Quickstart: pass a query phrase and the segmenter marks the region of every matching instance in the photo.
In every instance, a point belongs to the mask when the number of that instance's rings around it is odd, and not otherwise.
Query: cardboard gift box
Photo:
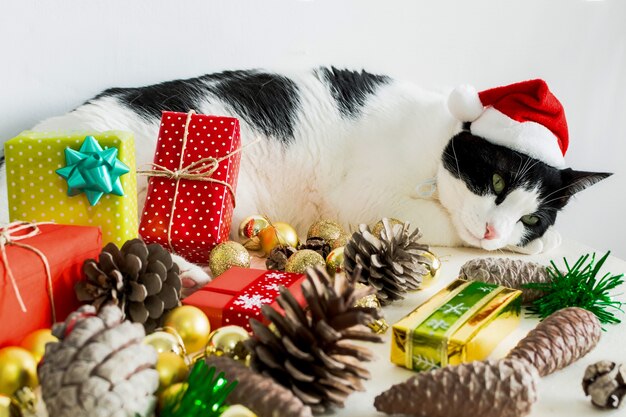
[[[139,233],[147,243],[157,243],[195,263],[207,263],[211,249],[228,238],[235,201],[235,194],[240,162],[240,136],[238,120],[234,118],[191,113],[163,112],[154,161],[150,170],[140,172],[149,177],[147,197],[140,222]]]
[[[0,256],[0,347],[19,344],[26,335],[35,330],[52,327],[52,301],[56,311],[56,321],[62,321],[81,304],[75,296],[74,285],[82,276],[82,265],[85,260],[97,257],[102,250],[101,232],[98,227],[73,226],[52,224],[26,225],[16,223],[0,230],[0,239],[5,239],[5,243],[0,247],[6,257]],[[48,292],[48,280],[44,259],[35,252],[40,251],[50,268],[51,293]],[[24,311],[20,302],[20,297],[23,301]]]
[[[9,204],[10,221],[48,222],[101,227],[104,243],[113,242],[120,246],[126,241],[137,237],[138,222],[137,209],[137,190],[135,170],[135,146],[132,133],[119,131],[93,132],[84,131],[76,132],[45,132],[25,131],[5,143],[5,151]],[[119,185],[123,191],[123,196],[105,192],[94,206],[85,193],[71,192],[68,181],[56,171],[69,167],[80,157],[80,151],[89,136],[93,137],[104,151],[111,151],[115,154],[113,160],[120,160],[128,169],[127,173],[119,177]],[[72,154],[68,161],[66,148]],[[76,175],[82,182],[82,176]]]
[[[304,306],[305,302],[301,289],[305,276],[301,274],[233,267],[190,296],[182,300],[183,305],[192,305],[201,309],[208,316],[212,330],[227,325],[238,325],[250,331],[249,319],[253,318],[265,322],[264,318],[261,314],[262,305],[269,304],[277,310],[282,311],[275,300],[279,294],[279,287],[283,286],[289,289],[299,303]]]
[[[458,279],[453,282],[392,326],[391,361],[396,364],[411,369],[420,371],[485,359],[497,345],[504,338],[519,324],[521,307],[521,291],[486,283],[466,281]]]

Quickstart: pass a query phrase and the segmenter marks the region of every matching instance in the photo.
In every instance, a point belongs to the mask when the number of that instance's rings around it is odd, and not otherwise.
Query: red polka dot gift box
[[[208,263],[210,249],[228,239],[235,200],[235,194],[240,162],[240,137],[239,122],[236,118],[197,114],[193,112],[183,113],[165,111],[162,118],[153,165],[139,173],[149,177],[147,196],[139,227],[139,233],[146,243],[156,243],[194,263]]]
[[[282,311],[275,300],[279,295],[279,288],[284,285],[302,306],[306,303],[301,290],[301,285],[306,277],[302,274],[290,273],[278,271],[252,269],[233,267],[190,296],[182,300],[182,304],[196,306],[203,311],[209,319],[212,329],[230,325],[238,325],[250,332],[249,319],[254,318],[260,321],[266,322],[261,313],[261,307],[267,303],[278,311]]]

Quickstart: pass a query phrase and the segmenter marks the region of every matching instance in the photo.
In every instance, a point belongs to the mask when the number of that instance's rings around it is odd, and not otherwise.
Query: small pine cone
[[[45,354],[38,370],[42,395],[49,415],[56,417],[89,417],[94,416],[109,417],[121,417],[152,416],[156,403],[155,393],[159,384],[159,376],[155,368],[157,353],[152,347],[142,343],[145,335],[144,329],[140,324],[124,321],[122,311],[115,305],[107,304],[96,314],[96,307],[89,305],[83,306],[69,316],[64,323],[55,324],[53,334],[61,341],[57,343],[48,343],[45,348]]]
[[[542,297],[543,293],[541,291],[523,288],[524,285],[530,283],[545,283],[550,281],[550,277],[545,266],[535,263],[522,260],[501,258],[476,258],[465,263],[460,270],[459,277],[463,279],[485,282],[499,285],[511,288],[522,290],[522,302],[526,304]]]
[[[344,254],[344,268],[347,274],[353,275],[357,265],[363,269],[360,278],[362,282],[375,288],[379,299],[383,305],[402,298],[405,292],[419,288],[423,277],[429,273],[432,259],[423,255],[429,252],[428,246],[420,244],[416,241],[421,237],[418,227],[411,233],[409,233],[410,224],[393,224],[387,219],[382,219],[384,227],[380,234],[380,238],[373,235],[368,226],[363,224],[359,226],[359,231],[355,232],[345,247]]]
[[[557,311],[538,324],[535,328],[510,351],[507,357],[526,361],[535,366],[542,377],[550,374],[565,367],[581,358],[594,348],[600,340],[602,330],[600,322],[595,315],[587,310],[576,307],[569,307]]]
[[[287,245],[283,245],[273,248],[266,260],[266,268],[269,270],[273,270],[284,271],[288,258],[295,253],[297,250],[291,246]]]
[[[257,373],[240,363],[230,358],[223,356],[207,356],[205,360],[208,366],[216,368],[218,372],[224,372],[226,377],[230,381],[238,380],[237,386],[229,396],[228,401],[233,404],[241,404],[253,411],[258,417],[311,417],[312,413],[310,407],[304,405],[301,400],[288,389],[277,383],[270,377]]]
[[[276,327],[274,331],[254,319],[250,321],[255,336],[245,342],[251,353],[251,368],[271,377],[277,382],[290,389],[306,405],[310,406],[314,413],[324,412],[335,406],[341,407],[349,394],[356,390],[363,390],[362,380],[370,378],[370,373],[362,364],[373,359],[370,349],[351,343],[355,340],[381,342],[381,338],[365,326],[379,316],[375,308],[354,307],[357,300],[371,293],[372,289],[359,289],[342,274],[335,275],[334,283],[322,269],[309,268],[305,281],[302,285],[302,292],[307,302],[309,314],[299,304],[289,291],[282,287],[277,302],[285,312],[284,316],[268,305],[262,307],[263,315]]]
[[[158,244],[146,245],[140,238],[125,242],[120,250],[114,243],[107,244],[99,256],[98,261],[91,259],[84,262],[83,269],[86,279],[76,285],[77,296],[80,301],[88,302],[99,308],[108,301],[118,305],[130,320],[143,324],[148,333],[159,327],[163,316],[179,304],[181,285],[178,265],[174,263],[170,254]]]
[[[298,250],[307,249],[313,250],[321,255],[325,260],[332,249],[330,245],[324,239],[317,237],[311,237],[306,240],[306,243],[298,245]]]
[[[625,404],[623,400],[626,395],[626,368],[621,364],[609,361],[601,361],[587,367],[583,379],[583,389],[586,395],[591,397],[592,404],[600,408],[612,409],[616,409]]]
[[[537,398],[537,383],[539,379],[536,369],[525,362],[506,359],[467,363],[456,366],[450,366],[419,374],[402,383],[395,385],[376,397],[374,404],[377,410],[389,414],[403,414],[420,417],[448,417],[469,416],[492,417],[519,417],[527,415]]]

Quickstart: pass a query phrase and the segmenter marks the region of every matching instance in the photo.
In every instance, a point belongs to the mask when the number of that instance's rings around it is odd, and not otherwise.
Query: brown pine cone
[[[233,404],[241,404],[253,411],[258,417],[312,417],[311,409],[307,406],[288,389],[277,383],[270,377],[257,373],[240,363],[224,356],[209,356],[204,359],[209,367],[215,367],[218,372],[224,372],[226,377],[229,381],[238,380],[237,386],[229,396],[228,401]]]
[[[526,361],[537,368],[540,376],[545,376],[565,367],[581,358],[594,348],[599,341],[602,331],[600,322],[595,315],[587,310],[576,307],[568,307],[554,313],[541,322],[523,339],[509,353],[506,357]]]
[[[419,373],[405,382],[393,386],[376,397],[374,404],[377,410],[389,414],[402,414],[420,417],[452,417],[469,416],[492,417],[519,417],[527,415],[531,410],[532,405],[537,399],[537,384],[539,377],[535,368],[526,362],[506,359],[467,363],[456,366],[449,366],[431,371]]]
[[[269,270],[273,270],[284,271],[288,258],[298,251],[293,247],[288,245],[281,245],[274,248],[270,253],[266,261],[266,268]]]
[[[79,300],[90,303],[98,309],[108,302],[118,305],[130,320],[143,324],[148,334],[159,326],[164,315],[179,304],[181,285],[178,265],[174,263],[170,254],[158,244],[146,245],[141,239],[133,239],[125,243],[120,250],[114,243],[107,244],[99,256],[98,261],[91,259],[84,262],[83,269],[86,279],[76,284],[76,293]]]
[[[592,404],[600,408],[612,409],[616,409],[620,407],[624,404],[623,400],[626,395],[626,368],[621,364],[609,361],[601,361],[587,367],[583,379],[583,389],[586,395],[591,397]]]
[[[251,353],[251,368],[271,377],[277,382],[288,388],[316,413],[326,411],[334,406],[343,406],[346,397],[354,391],[363,389],[362,380],[370,378],[370,372],[363,366],[363,362],[371,360],[372,354],[370,349],[351,343],[355,340],[381,342],[381,338],[365,326],[379,316],[375,308],[354,307],[357,300],[371,293],[372,289],[359,289],[342,274],[338,274],[332,283],[325,270],[310,268],[305,281],[302,285],[302,292],[307,302],[309,313],[300,306],[292,294],[283,287],[277,300],[285,315],[279,313],[268,305],[262,307],[263,315],[274,325],[274,331],[254,319],[250,321],[255,336],[245,342]]]
[[[331,245],[326,242],[323,238],[315,237],[309,237],[305,243],[298,246],[298,250],[307,249],[312,250],[316,252],[321,255],[325,260],[331,251]]]

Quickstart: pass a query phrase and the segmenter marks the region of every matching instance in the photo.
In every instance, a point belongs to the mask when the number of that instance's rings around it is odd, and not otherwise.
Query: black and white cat
[[[560,236],[553,228],[557,214],[568,202],[572,195],[610,175],[565,169],[538,154],[485,137],[471,127],[481,122],[464,123],[450,113],[447,102],[450,91],[430,91],[383,76],[332,68],[319,68],[306,72],[282,74],[257,70],[229,71],[139,88],[116,88],[107,90],[66,115],[50,118],[35,126],[34,130],[85,129],[101,130],[117,129],[135,132],[138,165],[152,162],[162,109],[185,112],[194,108],[198,113],[228,115],[240,118],[243,144],[262,136],[261,142],[243,152],[232,231],[248,215],[258,213],[293,224],[301,234],[309,224],[320,218],[336,219],[347,226],[359,223],[372,223],[384,216],[407,220],[422,230],[425,244],[450,246],[469,245],[491,250],[508,248],[527,253],[547,251],[560,243]],[[140,178],[140,208],[145,197],[145,182]],[[5,181],[0,177],[0,195],[6,195]],[[8,221],[6,208],[0,211],[0,221]]]

